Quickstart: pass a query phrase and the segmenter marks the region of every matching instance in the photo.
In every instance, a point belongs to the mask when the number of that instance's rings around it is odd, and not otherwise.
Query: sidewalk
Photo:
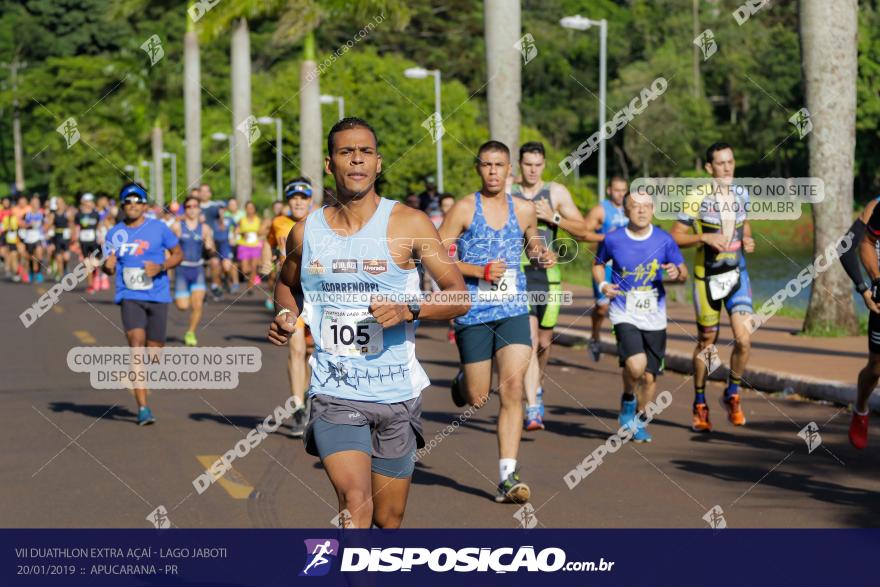
[[[794,393],[808,397],[836,402],[844,405],[853,401],[856,393],[855,384],[858,372],[865,364],[867,357],[867,340],[863,337],[822,338],[799,336],[802,320],[776,316],[753,334],[751,352],[744,381],[750,387],[764,391]],[[667,309],[669,318],[666,363],[668,369],[686,373],[692,373],[692,355],[696,341],[696,324],[693,308],[690,304],[669,303]],[[573,305],[562,307],[555,340],[562,345],[586,344],[591,332],[590,310],[593,305],[592,289],[565,283],[563,289],[573,293]],[[714,380],[722,380],[726,378],[733,341],[727,313],[722,311],[720,336],[716,345],[724,365],[709,377]],[[601,341],[603,353],[616,354],[616,346],[610,323],[607,319],[603,325]],[[880,397],[875,392],[870,403],[872,409],[880,411]]]

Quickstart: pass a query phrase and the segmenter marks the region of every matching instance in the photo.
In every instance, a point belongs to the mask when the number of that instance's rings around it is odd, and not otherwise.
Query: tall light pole
[[[326,94],[322,94],[319,99],[321,104],[331,104],[335,102],[338,103],[338,119],[341,120],[346,117],[345,116],[344,97],[338,96],[334,96]]]
[[[282,135],[281,118],[265,117],[260,117],[256,121],[261,124],[270,124],[274,122],[276,127],[276,184],[277,200],[282,201],[283,178],[282,180]]]
[[[153,194],[154,182],[154,166],[152,161],[143,160],[139,163],[141,167],[147,167],[149,171],[149,177],[148,192],[151,196]]]
[[[211,134],[212,139],[216,141],[229,141],[230,147],[229,146],[230,158],[229,168],[230,184],[230,194],[233,198],[235,195],[235,175],[234,171],[235,167],[234,136],[235,135],[227,135],[221,132]]]
[[[435,112],[436,122],[442,124],[441,103],[441,74],[440,70],[429,70],[419,67],[416,67],[405,70],[404,74],[407,78],[414,79],[423,79],[430,75],[434,75],[435,97]],[[435,141],[436,149],[437,180],[437,189],[440,194],[444,193],[443,182],[443,161],[442,132]]]
[[[606,119],[606,92],[607,70],[607,23],[606,19],[594,20],[583,17],[579,15],[563,17],[560,21],[560,25],[566,28],[574,30],[585,30],[598,25],[600,34],[600,61],[599,84],[599,136],[598,193],[600,201],[605,200],[606,164],[606,155],[605,140],[603,136]]]
[[[177,183],[177,159],[176,154],[167,152],[162,152],[162,159],[171,159],[171,188],[173,200],[175,203],[178,202]]]
[[[133,173],[133,181],[136,183],[143,183],[139,173],[139,167],[134,165],[129,164],[124,166],[124,169],[126,172]]]

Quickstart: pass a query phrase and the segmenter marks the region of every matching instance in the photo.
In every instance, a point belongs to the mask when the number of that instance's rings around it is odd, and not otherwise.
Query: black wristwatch
[[[872,293],[872,300],[877,303],[880,303],[880,277],[872,281],[871,291]]]
[[[418,320],[420,312],[420,305],[414,302],[407,305],[408,310],[412,313],[412,318],[407,322],[412,322]]]
[[[856,285],[856,289],[859,294],[865,294],[863,293],[871,288],[864,282],[860,282],[860,283]]]

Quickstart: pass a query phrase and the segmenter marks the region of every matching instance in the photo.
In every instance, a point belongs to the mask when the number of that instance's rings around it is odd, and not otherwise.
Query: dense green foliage
[[[701,85],[694,88],[691,2],[683,0],[523,0],[523,33],[532,34],[539,54],[523,68],[523,140],[540,139],[547,143],[549,176],[558,175],[558,161],[594,132],[598,118],[598,31],[568,31],[557,25],[560,17],[576,13],[609,20],[609,119],[660,74],[669,81],[669,91],[609,142],[609,172],[629,175],[694,173],[706,143],[722,138],[736,146],[741,175],[792,175],[806,172],[806,142],[799,140],[787,118],[804,105],[795,1],[775,3],[739,26],[730,14],[741,2],[725,0],[701,0],[698,30],[713,29],[719,52],[700,65]],[[165,150],[178,154],[178,189],[184,188],[183,153],[182,38],[186,28],[185,3],[168,0],[146,2],[133,12],[107,0],[0,0],[0,62],[25,61],[16,92],[23,127],[26,189],[68,195],[83,191],[115,191],[123,180],[125,166],[149,158],[149,132],[154,123],[163,127]],[[434,146],[422,123],[433,109],[433,87],[429,80],[406,80],[402,70],[415,65],[442,69],[446,190],[459,194],[474,188],[473,151],[487,136],[483,16],[479,3],[462,0],[407,1],[405,19],[391,14],[344,54],[341,49],[370,19],[364,11],[325,11],[315,31],[320,62],[340,53],[320,77],[321,92],[345,96],[347,114],[368,118],[378,131],[385,163],[382,193],[396,197],[420,189],[421,178],[434,170]],[[255,11],[250,22],[253,63],[253,113],[282,117],[286,177],[295,174],[298,157],[298,78],[302,46],[295,17],[297,5],[312,10],[322,2],[289,2],[286,15]],[[880,18],[876,0],[861,0],[860,9],[856,198],[863,201],[880,189]],[[229,190],[227,145],[210,139],[213,132],[231,132],[229,38],[223,31],[201,31],[203,161],[207,179],[221,195]],[[0,70],[0,175],[7,187],[14,179],[11,123],[13,94],[8,69]],[[254,145],[255,195],[267,200],[274,191],[274,128],[263,125],[261,139]],[[68,149],[56,129],[67,117],[75,117],[82,140]],[[558,178],[572,188],[581,207],[593,201],[590,176],[576,185],[573,176]],[[141,45],[154,33],[161,40],[164,57],[152,67]],[[323,128],[329,129],[336,117],[335,105],[323,108]],[[581,167],[583,176],[596,175],[595,155]]]

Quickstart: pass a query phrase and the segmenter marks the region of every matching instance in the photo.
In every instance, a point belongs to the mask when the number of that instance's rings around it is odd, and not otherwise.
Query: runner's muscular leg
[[[711,329],[698,328],[698,341],[693,354],[694,378],[694,383],[696,387],[705,387],[708,371],[706,364],[700,355],[705,349],[714,344],[717,340],[719,332],[719,327],[717,326]]]
[[[749,326],[751,314],[747,312],[736,311],[731,316],[731,323],[735,341],[734,349],[731,355],[731,375],[740,379],[744,376],[744,372],[746,367],[750,352],[751,340],[751,330]]]
[[[868,401],[870,396],[880,379],[880,354],[869,352],[868,362],[858,375],[858,392],[856,401],[854,405],[855,409],[861,413],[865,413],[868,409]]]
[[[529,358],[531,347],[523,344],[509,344],[498,350],[495,357],[499,367],[499,386],[500,406],[497,429],[498,435],[499,454],[500,458],[511,458],[516,459],[523,426],[522,400],[524,395],[524,380]]]
[[[464,364],[462,368],[464,375],[462,390],[467,403],[473,406],[480,407],[485,404],[488,398],[492,374],[492,359]]]
[[[372,484],[371,479],[371,456],[365,452],[353,450],[346,450],[331,454],[323,460],[323,466],[337,494],[340,512],[347,509],[350,514],[350,524],[356,528],[370,528],[373,517]]]
[[[538,354],[538,317],[529,315],[529,321],[532,345],[528,368],[525,377],[525,394],[528,406],[532,406],[537,404],[537,390],[540,385],[541,375],[541,369]]]
[[[394,528],[399,528],[402,522],[405,510],[411,478],[401,478],[389,477],[372,471],[371,475],[372,491],[373,514],[372,521],[377,527],[385,529]]]

